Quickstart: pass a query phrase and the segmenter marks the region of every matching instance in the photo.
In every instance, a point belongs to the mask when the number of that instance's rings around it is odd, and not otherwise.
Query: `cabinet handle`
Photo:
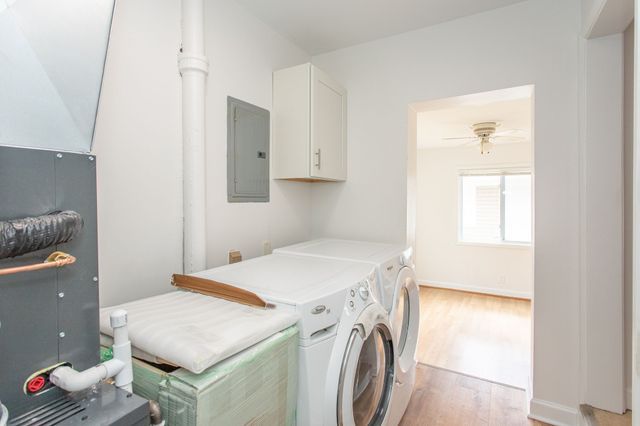
[[[319,169],[321,168],[321,149],[317,149],[317,150],[314,154],[316,157],[315,167]]]

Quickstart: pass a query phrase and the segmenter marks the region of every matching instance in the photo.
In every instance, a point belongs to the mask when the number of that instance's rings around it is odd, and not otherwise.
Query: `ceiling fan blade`
[[[462,144],[462,146],[470,146],[479,144],[480,140],[478,138],[474,138],[474,140],[468,141]]]
[[[504,130],[494,133],[495,136],[512,135],[524,134],[526,130],[522,129],[507,129],[505,130]]]
[[[505,137],[497,137],[491,138],[491,142],[498,144],[518,143],[527,142],[528,140],[527,138],[513,137],[503,136]]]
[[[473,136],[475,137],[450,137],[442,138],[442,140],[466,140],[477,139],[477,137]]]
[[[504,139],[521,140],[525,140],[528,138],[521,136],[515,136],[502,135],[498,136],[493,136],[489,138],[494,139]]]

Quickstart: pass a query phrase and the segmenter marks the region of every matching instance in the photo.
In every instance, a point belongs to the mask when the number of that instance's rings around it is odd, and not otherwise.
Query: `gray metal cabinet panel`
[[[95,157],[86,155],[65,153],[61,158],[56,158],[56,201],[59,209],[76,211],[83,217],[84,225],[79,235],[71,241],[57,246],[57,249],[75,255],[78,261],[71,267],[58,269],[58,291],[64,293],[64,297],[58,298],[59,312],[59,329],[65,333],[65,338],[60,339],[59,350],[60,360],[70,362],[76,369],[85,369],[99,363],[99,334],[95,332],[99,327],[98,304],[98,282],[93,280],[98,274],[96,191],[96,164]]]
[[[66,267],[4,276],[0,276],[0,399],[15,416],[60,396],[61,392],[56,388],[33,397],[25,395],[22,391],[23,383],[32,373],[60,362],[71,362],[77,369],[84,369],[97,363],[99,359],[98,283],[92,280],[97,276],[97,240],[95,174],[95,159],[87,155],[19,148],[0,147],[0,221],[41,215],[60,210],[76,210],[84,219],[84,228],[75,239],[67,243],[14,258],[0,260],[0,268],[43,262],[50,253],[56,250],[65,251],[77,257],[77,263]]]
[[[269,111],[228,96],[228,198],[228,202],[269,202]]]
[[[58,363],[58,334],[57,279],[55,270],[50,269],[21,274],[0,276],[0,399],[15,415],[29,409],[35,401],[22,393],[23,382],[36,370]],[[0,221],[45,214],[56,210],[54,152],[15,148],[0,147]],[[49,248],[11,259],[0,260],[0,268],[19,266],[43,262],[54,249]],[[37,399],[43,402],[58,397],[60,391],[51,391]]]

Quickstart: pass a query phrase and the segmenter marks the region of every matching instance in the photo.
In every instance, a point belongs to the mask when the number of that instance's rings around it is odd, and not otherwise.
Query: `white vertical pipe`
[[[112,348],[113,354],[113,358],[122,362],[124,366],[121,371],[115,375],[115,383],[117,387],[127,390],[128,392],[132,392],[133,373],[132,366],[132,354],[131,343],[128,336],[127,313],[125,310],[119,309],[110,313],[110,324],[113,330],[113,343]]]
[[[182,77],[182,122],[183,144],[183,223],[184,246],[183,263],[185,273],[197,272],[206,269],[205,175],[205,87],[208,70],[208,62],[205,56],[204,45],[204,0],[182,0],[182,46],[178,61],[179,70]]]

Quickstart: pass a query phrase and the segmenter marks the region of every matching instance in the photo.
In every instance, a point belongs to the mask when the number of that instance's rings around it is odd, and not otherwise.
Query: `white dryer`
[[[377,275],[372,265],[360,262],[281,254],[273,254],[201,272],[193,275],[243,288],[256,293],[280,309],[291,309],[299,313],[299,381],[297,415],[297,425],[369,425],[389,423],[389,406],[392,396],[396,366],[395,347],[387,312],[371,292],[377,285]]]
[[[395,385],[392,399],[389,410],[388,424],[393,425],[399,423],[408,405],[415,384],[416,352],[419,333],[420,313],[419,289],[416,282],[412,256],[412,248],[403,245],[332,239],[318,239],[273,250],[276,253],[301,255],[329,259],[340,259],[361,262],[372,265],[376,268],[379,298],[389,313],[396,353],[396,362]]]

